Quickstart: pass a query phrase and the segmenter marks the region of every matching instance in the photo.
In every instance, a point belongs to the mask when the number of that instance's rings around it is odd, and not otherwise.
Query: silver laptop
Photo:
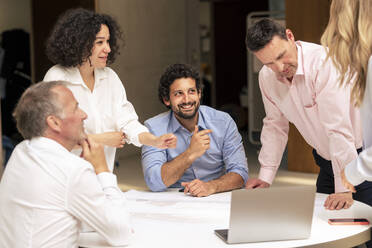
[[[242,189],[233,191],[231,196],[230,225],[229,229],[215,230],[215,234],[229,244],[239,243],[286,240],[297,239],[305,239],[309,237],[311,232],[315,193],[315,186],[292,186],[288,187],[282,187],[268,188],[249,190]]]

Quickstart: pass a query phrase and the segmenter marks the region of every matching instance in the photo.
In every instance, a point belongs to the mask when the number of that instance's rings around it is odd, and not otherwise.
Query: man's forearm
[[[182,153],[174,159],[171,161],[164,163],[161,169],[161,175],[163,183],[168,187],[170,186],[179,180],[185,172],[191,165],[196,158],[188,149],[186,151]]]
[[[213,187],[215,192],[214,193],[229,191],[234,189],[241,188],[244,186],[244,181],[242,177],[238,174],[233,172],[230,172],[226,174],[217,179],[209,181],[208,183],[212,185],[210,186]]]

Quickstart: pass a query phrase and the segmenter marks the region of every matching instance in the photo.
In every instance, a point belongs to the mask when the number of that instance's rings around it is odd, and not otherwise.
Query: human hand
[[[342,193],[338,193],[330,194],[327,198],[324,204],[324,207],[329,210],[333,210],[348,209],[353,203],[352,192],[344,192]]]
[[[270,184],[257,178],[250,178],[252,179],[248,179],[245,186],[246,189],[263,188],[271,187],[270,186]]]
[[[193,154],[194,157],[197,158],[203,155],[210,147],[210,138],[208,134],[212,132],[212,130],[208,129],[203,130],[199,132],[198,131],[198,126],[195,126],[194,132],[191,139],[189,148],[188,149],[191,154]]]
[[[82,146],[82,150],[81,157],[91,163],[95,170],[96,174],[98,174],[102,172],[109,172],[109,170],[107,166],[106,160],[104,152],[102,145],[99,144],[95,142],[88,135],[88,138],[81,141],[80,145]]]
[[[182,182],[181,184],[184,188],[184,192],[185,194],[189,193],[193,196],[200,197],[208,196],[216,192],[217,189],[215,185],[211,182],[204,182],[198,179],[194,179],[193,181],[189,182]]]
[[[346,178],[344,168],[341,172],[341,177],[342,183],[346,189],[350,190],[353,194],[354,193],[356,192],[355,188]]]
[[[154,146],[160,149],[175,148],[176,148],[177,142],[177,138],[174,134],[170,133],[159,136],[159,137],[156,138]]]

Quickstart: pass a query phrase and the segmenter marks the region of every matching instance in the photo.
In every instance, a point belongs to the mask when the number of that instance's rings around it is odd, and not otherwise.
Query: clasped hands
[[[216,193],[217,189],[215,184],[212,182],[205,182],[198,179],[195,179],[189,182],[182,182],[181,184],[184,188],[184,194],[189,194],[196,197],[201,197],[208,196],[214,193]]]

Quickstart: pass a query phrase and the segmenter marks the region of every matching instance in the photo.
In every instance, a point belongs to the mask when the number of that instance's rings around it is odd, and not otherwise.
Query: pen
[[[182,188],[178,191],[180,192],[184,192],[184,188]]]

